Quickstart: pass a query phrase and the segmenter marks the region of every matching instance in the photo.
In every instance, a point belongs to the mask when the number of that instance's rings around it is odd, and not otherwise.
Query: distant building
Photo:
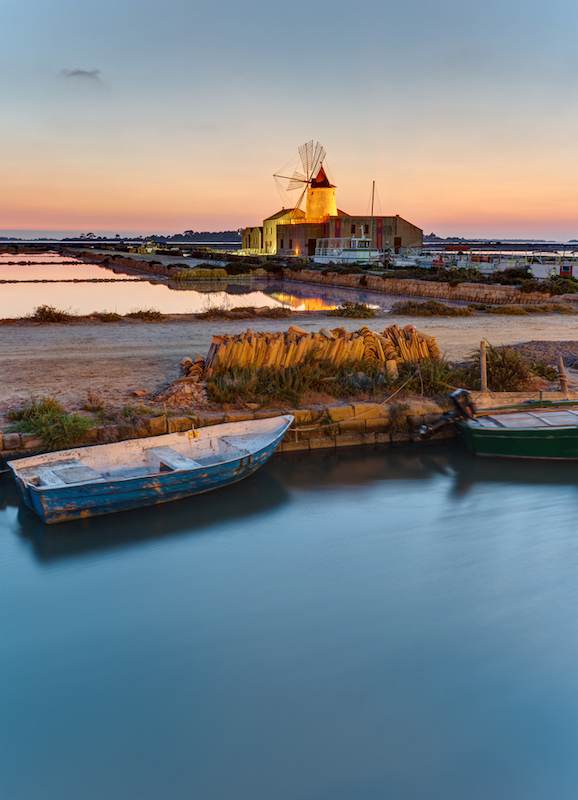
[[[263,249],[263,227],[244,228],[242,232],[242,250],[256,254],[260,254]]]
[[[310,257],[314,255],[317,239],[342,239],[363,236],[371,238],[371,247],[400,253],[408,248],[421,249],[423,241],[423,231],[399,216],[352,216],[337,208],[334,185],[330,183],[324,168],[322,158],[325,152],[318,143],[316,153],[320,153],[322,157],[311,172],[307,169],[307,156],[303,163],[306,178],[302,175],[291,180],[306,185],[306,209],[304,213],[299,207],[282,210],[264,220],[262,228],[246,228],[242,235],[242,250],[271,255]],[[255,231],[262,230],[261,246],[257,248]],[[312,142],[302,147],[300,151],[311,153]]]

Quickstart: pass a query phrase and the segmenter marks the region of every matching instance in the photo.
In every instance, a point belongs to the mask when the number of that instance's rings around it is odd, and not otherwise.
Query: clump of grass
[[[138,319],[144,321],[161,321],[166,317],[157,309],[152,308],[146,309],[134,310],[126,314],[126,317],[133,319]]]
[[[312,354],[297,365],[279,370],[269,367],[258,369],[250,368],[231,368],[223,369],[213,375],[207,382],[207,392],[211,401],[220,404],[255,402],[264,407],[278,401],[290,403],[298,407],[309,394],[321,394],[333,397],[366,397],[381,394],[392,385],[378,367],[365,365],[361,362],[348,362],[336,365],[327,360],[319,361]]]
[[[345,301],[335,309],[327,312],[328,316],[355,318],[371,318],[375,317],[375,311],[365,304],[360,302]]]
[[[249,318],[255,316],[270,318],[286,318],[293,315],[292,310],[280,307],[272,308],[265,310],[258,310],[254,307],[242,307],[228,308],[224,306],[211,307],[197,314],[197,319],[236,319]]]
[[[78,414],[67,412],[55,398],[42,397],[38,399],[32,398],[30,402],[18,409],[8,412],[7,418],[14,423],[10,430],[22,433],[32,433],[42,438],[48,450],[53,451],[68,448],[80,442],[91,427],[91,420]]]
[[[224,306],[212,306],[201,312],[196,315],[198,319],[206,319],[227,318],[230,310]]]
[[[388,411],[389,409],[388,429],[391,434],[400,433],[408,430],[408,425],[407,412],[408,408],[407,404],[398,402],[390,405]]]
[[[542,359],[534,359],[529,365],[529,369],[534,375],[545,378],[550,381],[556,381],[558,377],[558,372],[553,366],[548,364]]]
[[[557,275],[550,278],[546,285],[546,290],[552,295],[557,295],[574,293],[578,293],[578,278],[571,276],[563,276]]]
[[[104,409],[104,402],[100,396],[92,393],[93,392],[88,392],[87,398],[82,406],[83,410],[93,413],[97,414],[101,413]]]
[[[545,304],[538,306],[534,307],[538,312],[542,312],[543,309],[546,312],[566,314],[577,314],[578,312],[577,310],[569,306],[559,303],[554,303],[550,304]],[[530,312],[530,306],[524,306]]]
[[[102,323],[108,323],[117,322],[122,320],[122,316],[115,312],[101,311],[103,312],[93,312],[91,317],[99,319]]]
[[[551,313],[574,314],[578,312],[570,307],[560,303],[547,303],[536,305],[527,304],[519,305],[510,304],[493,306],[481,303],[472,303],[467,307],[473,311],[480,311],[493,314],[516,315],[522,315],[532,313]]]
[[[283,307],[274,307],[263,311],[259,312],[259,316],[276,319],[285,318],[293,316],[293,312],[291,309]]]
[[[486,361],[488,390],[496,392],[514,392],[526,389],[532,377],[529,360],[511,348],[488,345],[486,349]],[[479,350],[475,350],[465,363],[453,369],[448,376],[448,381],[452,386],[473,389],[480,389],[480,361]]]
[[[445,358],[438,361],[426,361],[413,364],[407,363],[402,366],[401,373],[402,377],[405,381],[413,372],[413,376],[407,385],[408,390],[428,396],[446,394],[457,386],[454,382],[455,378],[454,367],[450,365]]]
[[[392,307],[392,312],[399,315],[428,317],[437,316],[472,316],[473,312],[470,307],[449,306],[434,300],[429,300],[422,303],[414,301],[400,302],[395,303]]]
[[[518,316],[527,315],[528,313],[523,306],[517,305],[511,305],[507,304],[505,305],[498,305],[489,307],[485,312],[486,313],[500,315],[514,315]]]
[[[72,321],[75,319],[75,315],[63,310],[56,309],[55,307],[48,305],[41,305],[36,308],[30,318],[33,321],[43,323],[67,323]]]

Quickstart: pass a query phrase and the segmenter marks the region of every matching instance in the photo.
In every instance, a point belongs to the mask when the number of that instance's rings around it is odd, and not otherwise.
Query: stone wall
[[[439,300],[449,300],[492,305],[513,304],[533,304],[549,303],[560,298],[552,298],[549,294],[540,292],[520,292],[516,287],[495,285],[486,285],[470,283],[462,283],[453,288],[447,283],[438,283],[426,281],[383,277],[376,275],[344,275],[330,272],[324,275],[321,271],[307,269],[297,270],[286,269],[282,272],[285,279],[337,287],[356,288],[413,297],[433,298]]]
[[[104,444],[128,438],[139,438],[159,435],[222,423],[267,418],[288,413],[295,415],[295,420],[280,446],[280,451],[304,450],[368,444],[388,444],[392,442],[411,442],[421,424],[435,421],[443,409],[429,398],[411,398],[399,403],[377,406],[373,403],[338,403],[334,405],[303,409],[221,412],[203,412],[197,415],[174,417],[161,416],[150,419],[146,428],[130,431],[127,426],[107,425],[90,429],[80,445]],[[32,434],[25,434],[0,432],[0,454],[6,459],[37,454],[44,451],[42,440]]]
[[[222,423],[267,418],[288,413],[295,415],[295,421],[278,448],[280,452],[321,449],[331,449],[347,446],[405,443],[416,441],[418,428],[423,424],[434,422],[445,409],[430,398],[411,397],[383,405],[368,402],[342,403],[301,409],[219,412],[203,412],[197,415],[174,417],[159,416],[149,420],[146,428],[130,431],[127,426],[107,425],[91,429],[81,444],[86,445],[108,443],[128,438],[139,438],[159,435]],[[0,454],[6,459],[33,455],[44,451],[42,440],[33,434],[0,432]],[[477,408],[497,408],[539,399],[540,395],[535,392],[510,393],[470,392]],[[565,392],[557,391],[542,394],[544,401],[578,400],[578,390]],[[452,430],[446,430],[433,437],[432,441],[455,436]]]

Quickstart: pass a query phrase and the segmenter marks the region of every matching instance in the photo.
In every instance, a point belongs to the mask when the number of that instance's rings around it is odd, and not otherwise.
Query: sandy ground
[[[353,331],[364,325],[380,331],[394,322],[401,326],[411,323],[435,336],[443,353],[451,360],[462,360],[484,339],[495,345],[519,343],[533,340],[552,341],[578,340],[578,316],[538,315],[519,317],[478,315],[466,318],[415,318],[382,314],[372,320],[343,320],[319,313],[278,320],[269,319],[200,321],[189,315],[176,315],[160,323],[125,321],[118,323],[81,323],[69,325],[41,325],[25,322],[0,326],[0,423],[3,412],[32,396],[55,395],[67,408],[79,408],[90,392],[101,397],[107,404],[120,405],[135,402],[129,395],[134,390],[154,391],[178,377],[180,363],[184,357],[207,353],[213,334],[237,333],[247,329],[266,331],[284,331],[292,322],[307,330],[340,326]]]

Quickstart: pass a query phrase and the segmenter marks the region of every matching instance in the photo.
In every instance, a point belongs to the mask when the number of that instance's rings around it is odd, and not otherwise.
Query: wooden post
[[[483,392],[487,391],[487,376],[486,353],[486,342],[481,340],[480,347],[480,367],[481,391]]]
[[[562,355],[558,355],[557,360],[558,371],[560,382],[561,391],[566,392],[568,391],[568,382],[564,367]]]

